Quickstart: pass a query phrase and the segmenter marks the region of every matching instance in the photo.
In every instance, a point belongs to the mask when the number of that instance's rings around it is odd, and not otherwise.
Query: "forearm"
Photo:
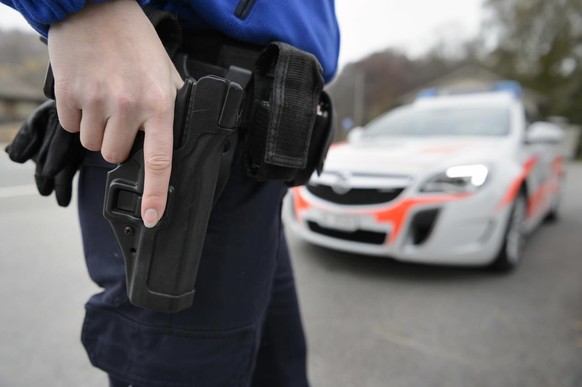
[[[51,25],[64,19],[68,16],[82,10],[88,3],[111,1],[115,0],[46,0],[42,1],[36,0],[0,0],[0,2],[5,4],[17,10],[28,22],[32,27],[42,35],[46,37],[49,29]],[[135,0],[141,5],[147,4],[150,0]]]

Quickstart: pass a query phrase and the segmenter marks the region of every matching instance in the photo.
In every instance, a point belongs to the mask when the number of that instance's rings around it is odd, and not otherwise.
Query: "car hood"
[[[486,162],[502,152],[509,145],[507,138],[441,138],[417,138],[400,137],[392,139],[377,141],[364,140],[356,143],[346,143],[334,144],[330,149],[326,161],[324,171],[347,171],[365,173],[415,175],[423,170],[449,166],[455,164]]]

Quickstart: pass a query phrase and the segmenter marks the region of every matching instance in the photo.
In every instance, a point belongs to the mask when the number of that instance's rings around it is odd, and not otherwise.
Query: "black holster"
[[[192,305],[195,281],[211,209],[230,171],[230,165],[236,144],[238,119],[244,92],[239,85],[224,78],[208,76],[196,81],[188,77],[176,100],[174,128],[174,150],[168,200],[164,215],[158,224],[151,229],[144,226],[140,216],[144,174],[143,135],[138,138],[129,159],[108,174],[104,211],[104,216],[110,221],[124,256],[126,268],[127,290],[130,301],[137,306],[164,312],[176,312]]]
[[[324,92],[321,67],[313,56],[283,43],[273,43],[262,49],[214,35],[210,38],[198,36],[181,42],[173,56],[175,64],[186,81],[176,100],[174,131],[174,152],[167,207],[161,220],[153,229],[144,227],[140,214],[144,175],[143,138],[140,134],[128,159],[108,174],[104,215],[110,221],[124,256],[129,299],[135,305],[162,312],[176,312],[190,306],[193,300],[195,281],[211,210],[229,176],[235,146],[240,136],[246,136],[244,161],[249,177],[261,181],[279,179],[291,186],[306,183],[314,170],[321,171],[325,155],[332,138],[331,119],[331,102]],[[176,36],[173,26],[165,24],[165,30],[172,37]],[[152,20],[169,20],[154,13]],[[176,44],[164,44],[173,48]]]

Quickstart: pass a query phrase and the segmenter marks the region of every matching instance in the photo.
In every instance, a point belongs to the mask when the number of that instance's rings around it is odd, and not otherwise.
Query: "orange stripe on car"
[[[412,208],[418,205],[436,204],[465,198],[471,195],[470,193],[459,193],[461,194],[444,195],[432,196],[406,199],[401,201],[395,206],[383,211],[377,212],[373,214],[378,222],[386,222],[391,223],[393,227],[386,244],[392,244],[397,238],[400,232],[404,222]]]
[[[341,147],[347,144],[347,141],[342,141],[340,142],[334,143],[330,145],[329,150],[335,149],[339,147]]]
[[[293,191],[293,200],[295,216],[297,221],[301,223],[301,212],[303,212],[309,209],[310,209],[311,205],[303,198],[300,191],[301,187],[294,187],[292,191]]]
[[[471,193],[458,193],[460,194],[440,195],[436,195],[406,199],[401,200],[395,205],[383,210],[378,211],[354,210],[348,212],[364,216],[374,216],[377,222],[382,223],[392,223],[392,230],[387,241],[388,245],[392,243],[396,240],[406,218],[411,209],[418,205],[437,204],[455,200],[463,199],[472,195]],[[293,196],[295,211],[295,216],[298,222],[301,222],[301,213],[317,206],[313,205],[304,199],[301,192],[301,187],[295,187],[293,190]]]
[[[531,172],[539,160],[538,157],[532,157],[525,162],[523,166],[522,173],[513,181],[508,190],[496,208],[499,210],[509,205],[513,202],[519,191],[523,183],[527,177]]]
[[[565,164],[564,157],[562,156],[558,156],[553,160],[552,165],[552,172],[557,176],[561,177],[565,176]]]
[[[547,200],[548,196],[554,195],[559,192],[559,179],[565,175],[564,160],[562,156],[557,156],[552,162],[551,171],[552,169],[552,179],[541,185],[530,197],[528,201],[528,217],[530,217],[545,209],[543,205],[544,203],[548,203]]]
[[[527,216],[530,217],[538,213],[543,209],[542,205],[549,194],[551,194],[555,189],[555,183],[551,182],[543,184],[529,197],[528,203]]]

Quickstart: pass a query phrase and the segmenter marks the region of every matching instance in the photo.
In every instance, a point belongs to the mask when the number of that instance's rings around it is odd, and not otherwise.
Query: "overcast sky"
[[[395,46],[412,55],[421,53],[441,38],[460,41],[477,34],[482,17],[481,0],[336,0],[336,10],[342,34],[342,40],[340,56],[340,66],[357,60],[371,53]],[[0,3],[0,28],[17,28],[31,30],[19,14]]]

